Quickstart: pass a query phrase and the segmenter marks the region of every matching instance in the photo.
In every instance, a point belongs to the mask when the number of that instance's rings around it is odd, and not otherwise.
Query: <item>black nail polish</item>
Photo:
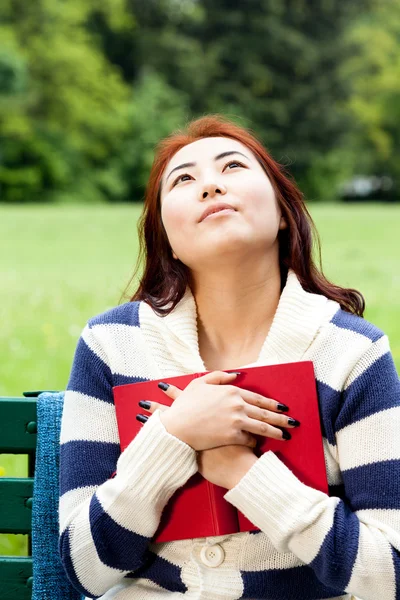
[[[145,408],[143,409],[149,410],[151,406],[151,403],[148,401],[139,401],[138,403],[140,407]]]
[[[289,407],[287,405],[280,403],[278,403],[277,406],[278,410],[283,411],[281,412],[285,412],[289,410]]]
[[[140,421],[142,423],[146,423],[149,417],[148,417],[144,415],[139,414],[137,415],[136,416],[136,420]]]
[[[292,436],[291,435],[288,431],[284,430],[282,430],[282,438],[285,440],[290,440]]]
[[[288,425],[295,427],[296,427],[300,426],[300,422],[297,420],[293,418],[288,418]]]
[[[159,382],[161,383],[158,383],[158,387],[162,390],[165,391],[169,388],[169,384],[163,382]]]

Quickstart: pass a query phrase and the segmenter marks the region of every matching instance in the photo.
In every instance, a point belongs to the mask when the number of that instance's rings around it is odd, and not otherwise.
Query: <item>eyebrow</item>
[[[248,157],[239,151],[226,151],[222,153],[221,153],[214,157],[214,161],[216,161],[227,156],[234,154],[239,154],[243,156],[249,160]],[[184,163],[178,166],[171,170],[165,181],[167,182],[168,179],[173,172],[180,169],[190,167],[196,166],[197,163],[193,162],[187,162],[189,163]]]

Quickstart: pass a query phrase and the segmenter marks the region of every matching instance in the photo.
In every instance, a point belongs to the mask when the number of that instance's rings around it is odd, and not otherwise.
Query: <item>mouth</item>
[[[226,209],[221,209],[215,212],[211,213],[205,217],[202,221],[209,220],[213,218],[215,218],[219,216],[224,215],[231,213],[236,212],[233,208],[224,208]]]
[[[201,222],[214,216],[220,214],[227,214],[231,212],[237,212],[231,205],[224,203],[218,203],[214,205],[207,208],[203,213],[200,219],[200,223]]]

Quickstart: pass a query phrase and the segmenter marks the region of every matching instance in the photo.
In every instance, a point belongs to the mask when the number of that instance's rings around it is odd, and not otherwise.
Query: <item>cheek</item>
[[[266,223],[262,217],[265,217],[271,225],[275,225],[279,220],[280,210],[275,195],[274,191],[269,181],[264,178],[255,179],[247,186],[246,190],[243,190],[245,208],[249,208],[249,213],[256,219],[258,223]]]
[[[168,230],[169,227],[175,228],[177,225],[182,226],[185,222],[185,212],[183,208],[179,202],[170,202],[166,201],[162,206],[161,213],[165,228]]]
[[[179,246],[179,239],[182,233],[187,229],[189,218],[187,207],[185,208],[184,203],[175,198],[174,201],[167,198],[161,207],[161,216],[170,244],[174,247]]]

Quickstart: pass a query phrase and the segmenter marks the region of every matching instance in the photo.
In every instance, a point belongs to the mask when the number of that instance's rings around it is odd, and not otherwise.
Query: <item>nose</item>
[[[220,183],[216,183],[215,181],[209,181],[204,183],[202,190],[202,199],[204,199],[210,196],[211,197],[215,196],[216,194],[225,195],[227,190],[225,186],[224,185]]]
[[[215,183],[210,183],[203,186],[203,191],[201,196],[203,200],[209,196],[211,197],[211,198],[217,194],[225,195],[226,193],[226,188],[225,186],[220,184],[216,185]]]

